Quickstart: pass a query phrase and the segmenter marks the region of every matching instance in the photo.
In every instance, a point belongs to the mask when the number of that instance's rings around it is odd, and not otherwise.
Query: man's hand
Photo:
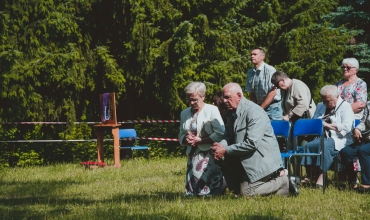
[[[265,109],[270,105],[277,93],[277,89],[276,87],[272,87],[272,89],[270,90],[265,98],[265,99],[260,106],[264,109]]]
[[[220,144],[216,142],[215,142],[211,148],[212,153],[215,160],[219,160],[224,158],[224,156],[226,153],[226,149]]]
[[[353,135],[354,139],[360,143],[361,143],[362,134],[361,133],[359,129],[355,128],[353,131]]]

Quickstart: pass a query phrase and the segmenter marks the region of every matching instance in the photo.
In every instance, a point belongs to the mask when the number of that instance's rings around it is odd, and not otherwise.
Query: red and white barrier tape
[[[180,122],[180,120],[125,120],[127,121],[119,122],[120,123],[173,123]]]
[[[29,125],[40,124],[67,124],[67,122],[0,122],[0,124],[25,124]],[[73,122],[73,124],[98,124],[101,122]]]
[[[4,141],[0,141],[0,142],[7,143],[5,142],[14,143],[36,143],[45,142],[49,143],[50,141],[50,143],[61,142],[95,142],[98,140],[96,139],[91,139],[89,140],[16,140]]]
[[[163,138],[147,137],[138,137],[138,139],[143,140],[153,140],[168,141],[179,141],[179,139],[177,138]]]
[[[49,143],[54,142],[95,142],[98,140],[96,139],[92,139],[88,140],[16,140],[4,141],[0,141],[0,143],[8,142],[11,143],[30,143],[51,142]],[[164,138],[146,137],[137,137],[138,139],[143,140],[147,140],[172,141],[179,141],[178,138]],[[131,140],[131,138],[123,138],[119,140]],[[106,141],[113,141],[113,139],[103,139]]]
[[[118,122],[118,124],[129,123],[176,123],[181,121],[179,120],[124,120],[126,121]],[[67,122],[0,122],[0,124],[25,124],[29,125],[42,124],[67,124]],[[73,122],[73,124],[101,124],[101,122]]]

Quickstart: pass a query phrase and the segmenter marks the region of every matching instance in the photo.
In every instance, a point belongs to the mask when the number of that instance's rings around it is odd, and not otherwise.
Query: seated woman
[[[338,88],[339,93],[342,99],[350,103],[356,119],[361,119],[363,114],[363,109],[365,108],[367,99],[367,84],[361,79],[357,76],[357,74],[359,67],[359,62],[354,58],[347,58],[343,59],[341,68],[342,68],[344,78],[335,84]]]
[[[311,92],[307,85],[303,82],[297,79],[290,79],[287,74],[281,71],[277,71],[271,76],[271,81],[277,88],[281,90],[282,103],[283,115],[282,120],[290,121],[294,122],[303,116],[304,113],[308,110],[310,114],[309,117],[311,118],[316,110],[316,106],[312,98]]]
[[[361,132],[370,129],[370,116],[369,112],[370,106],[370,102],[367,102],[367,106],[364,110],[364,113],[362,118],[360,124],[355,127],[352,131],[355,143],[348,145],[340,151],[341,159],[345,167],[343,171],[347,174],[348,178],[348,182],[352,190],[353,189],[358,189],[356,181],[357,174],[354,169],[353,159],[358,156],[361,167],[361,181],[362,187],[361,185],[360,191],[366,191],[370,190],[370,136],[363,137]]]
[[[182,111],[181,114],[180,130],[178,135],[180,144],[187,147],[186,153],[188,154],[188,158],[186,176],[186,182],[185,191],[186,195],[215,195],[223,193],[223,176],[221,171],[210,152],[211,147],[213,143],[221,141],[224,133],[224,124],[219,111],[216,106],[204,103],[206,87],[202,82],[192,82],[185,89],[187,101],[190,105],[190,107]]]
[[[359,62],[354,58],[347,58],[343,59],[341,68],[343,73],[344,78],[335,84],[338,88],[339,93],[342,99],[350,103],[356,119],[361,119],[366,105],[367,97],[367,84],[362,79],[358,78],[357,74],[359,67]],[[347,179],[350,183],[355,176],[357,182],[357,173],[348,172],[344,170],[340,172],[340,179],[343,180]],[[357,184],[353,184],[353,181],[349,184],[356,187]]]
[[[334,158],[345,145],[352,143],[351,132],[354,120],[354,114],[350,104],[340,98],[337,87],[333,85],[327,85],[322,88],[320,92],[322,103],[319,103],[316,110],[313,118],[323,118],[323,124],[325,129],[324,148],[324,164],[321,164],[321,160],[316,157],[306,156],[302,158],[301,165],[305,165],[307,170],[312,169],[313,174],[317,177],[316,186],[321,188],[323,185],[323,177],[322,173],[327,171],[330,167]],[[308,142],[305,148],[305,153],[315,153],[320,152],[320,139],[318,138]],[[310,181],[306,177],[303,182]]]

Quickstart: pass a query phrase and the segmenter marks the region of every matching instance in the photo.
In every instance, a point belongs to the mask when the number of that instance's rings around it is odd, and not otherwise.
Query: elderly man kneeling
[[[302,158],[301,165],[306,165],[306,171],[312,169],[313,175],[317,178],[316,187],[323,187],[323,171],[327,171],[330,167],[334,159],[334,158],[345,145],[352,143],[351,132],[355,117],[350,104],[342,99],[339,95],[337,86],[331,85],[327,85],[322,88],[320,92],[322,103],[319,103],[314,114],[313,118],[322,118],[325,131],[324,146],[324,164],[321,164],[321,160],[317,157],[306,156]],[[320,139],[318,138],[306,144],[305,151],[307,153],[316,153],[320,151]],[[309,182],[308,176],[301,182]]]
[[[219,143],[215,142],[212,147],[213,155],[222,170],[230,191],[237,195],[241,194],[247,197],[258,195],[266,195],[275,194],[285,196],[291,192],[294,196],[298,195],[298,190],[296,185],[285,175],[280,175],[280,169],[282,165],[279,148],[268,116],[262,108],[244,97],[241,87],[235,83],[230,83],[225,85],[222,91],[222,99],[229,111],[228,122],[225,128],[224,138]]]

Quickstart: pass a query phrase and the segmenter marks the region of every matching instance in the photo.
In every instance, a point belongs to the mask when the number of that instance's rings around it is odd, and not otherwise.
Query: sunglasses
[[[343,70],[347,70],[348,71],[352,68],[356,68],[356,67],[342,66],[341,69]]]

